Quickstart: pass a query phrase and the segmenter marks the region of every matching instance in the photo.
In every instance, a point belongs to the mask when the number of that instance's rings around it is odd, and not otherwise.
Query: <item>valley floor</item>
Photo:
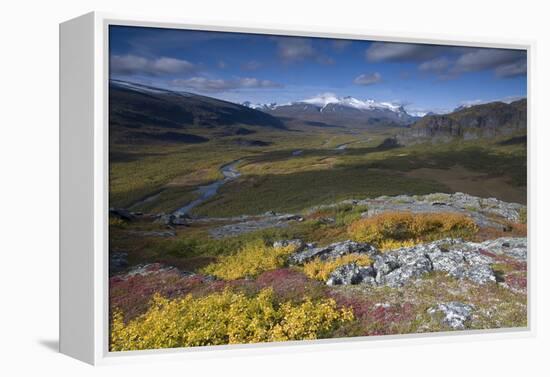
[[[247,137],[216,137],[215,130],[200,130],[209,141],[201,144],[111,145],[110,178],[110,272],[111,350],[123,350],[425,332],[527,326],[526,144],[506,143],[506,139],[393,146],[388,131],[347,131],[308,127],[289,130],[251,129]]]

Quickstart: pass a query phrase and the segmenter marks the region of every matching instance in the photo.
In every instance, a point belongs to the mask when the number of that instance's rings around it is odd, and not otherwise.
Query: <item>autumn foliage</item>
[[[478,231],[478,227],[472,219],[466,215],[454,213],[422,213],[400,212],[387,212],[372,217],[355,221],[348,228],[348,233],[355,241],[372,243],[383,250],[412,245],[419,242],[429,241],[446,237],[470,237]]]
[[[342,323],[350,321],[354,318],[352,310],[347,308],[339,309],[333,299],[314,300],[307,298],[298,303],[288,302],[276,303],[272,289],[265,289],[254,296],[248,297],[241,293],[236,293],[229,290],[199,298],[188,295],[183,298],[171,300],[155,295],[147,312],[135,319],[125,323],[122,312],[114,312],[111,330],[111,351],[118,351],[229,344],[314,339],[326,336]]]

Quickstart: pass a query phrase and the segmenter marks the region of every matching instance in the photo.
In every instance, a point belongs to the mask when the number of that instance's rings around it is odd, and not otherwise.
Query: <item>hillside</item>
[[[126,143],[142,143],[158,141],[194,143],[208,141],[203,137],[184,132],[189,128],[220,128],[223,132],[232,131],[238,133],[241,126],[250,126],[265,127],[275,129],[283,129],[284,125],[280,120],[266,113],[243,106],[209,97],[190,93],[172,91],[121,81],[111,80],[109,89],[110,119],[110,125],[111,141],[122,140]]]
[[[527,119],[527,103],[526,98],[509,104],[501,102],[495,102],[463,108],[448,114],[442,115],[429,115],[424,117],[416,122],[407,130],[401,133],[400,137],[400,141],[405,142],[410,142],[410,139],[421,138],[431,138],[437,140],[442,140],[458,137],[466,140],[505,135],[526,129]]]

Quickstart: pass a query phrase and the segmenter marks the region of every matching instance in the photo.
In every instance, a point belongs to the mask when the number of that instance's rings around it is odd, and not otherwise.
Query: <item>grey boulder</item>
[[[351,263],[349,264],[343,265],[337,268],[332,272],[327,281],[326,284],[330,286],[339,285],[354,285],[363,283],[368,284],[375,284],[374,278],[375,276],[375,271],[373,267],[369,266],[367,267],[359,266],[355,263]]]
[[[291,264],[300,265],[308,262],[316,258],[320,258],[322,260],[327,260],[334,259],[349,254],[365,254],[371,256],[377,255],[378,251],[375,247],[367,243],[360,243],[349,240],[335,243],[322,247],[308,247],[301,251],[292,254],[289,258],[289,263]]]
[[[474,307],[470,305],[458,302],[451,302],[447,303],[441,303],[434,306],[428,309],[428,313],[433,316],[440,314],[442,315],[441,323],[455,330],[460,330],[465,329],[467,322],[471,320]]]

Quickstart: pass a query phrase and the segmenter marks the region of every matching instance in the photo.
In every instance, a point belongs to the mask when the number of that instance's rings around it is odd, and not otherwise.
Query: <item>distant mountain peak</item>
[[[247,101],[243,102],[242,105],[259,110],[273,110],[279,107],[288,106],[310,105],[318,108],[318,112],[323,112],[329,107],[333,107],[340,106],[345,108],[349,108],[361,111],[390,111],[397,114],[399,116],[411,116],[402,105],[389,102],[381,102],[371,99],[362,100],[351,96],[347,96],[339,97],[333,93],[327,92],[316,96],[300,100],[285,104],[269,103],[270,104],[254,103]]]

